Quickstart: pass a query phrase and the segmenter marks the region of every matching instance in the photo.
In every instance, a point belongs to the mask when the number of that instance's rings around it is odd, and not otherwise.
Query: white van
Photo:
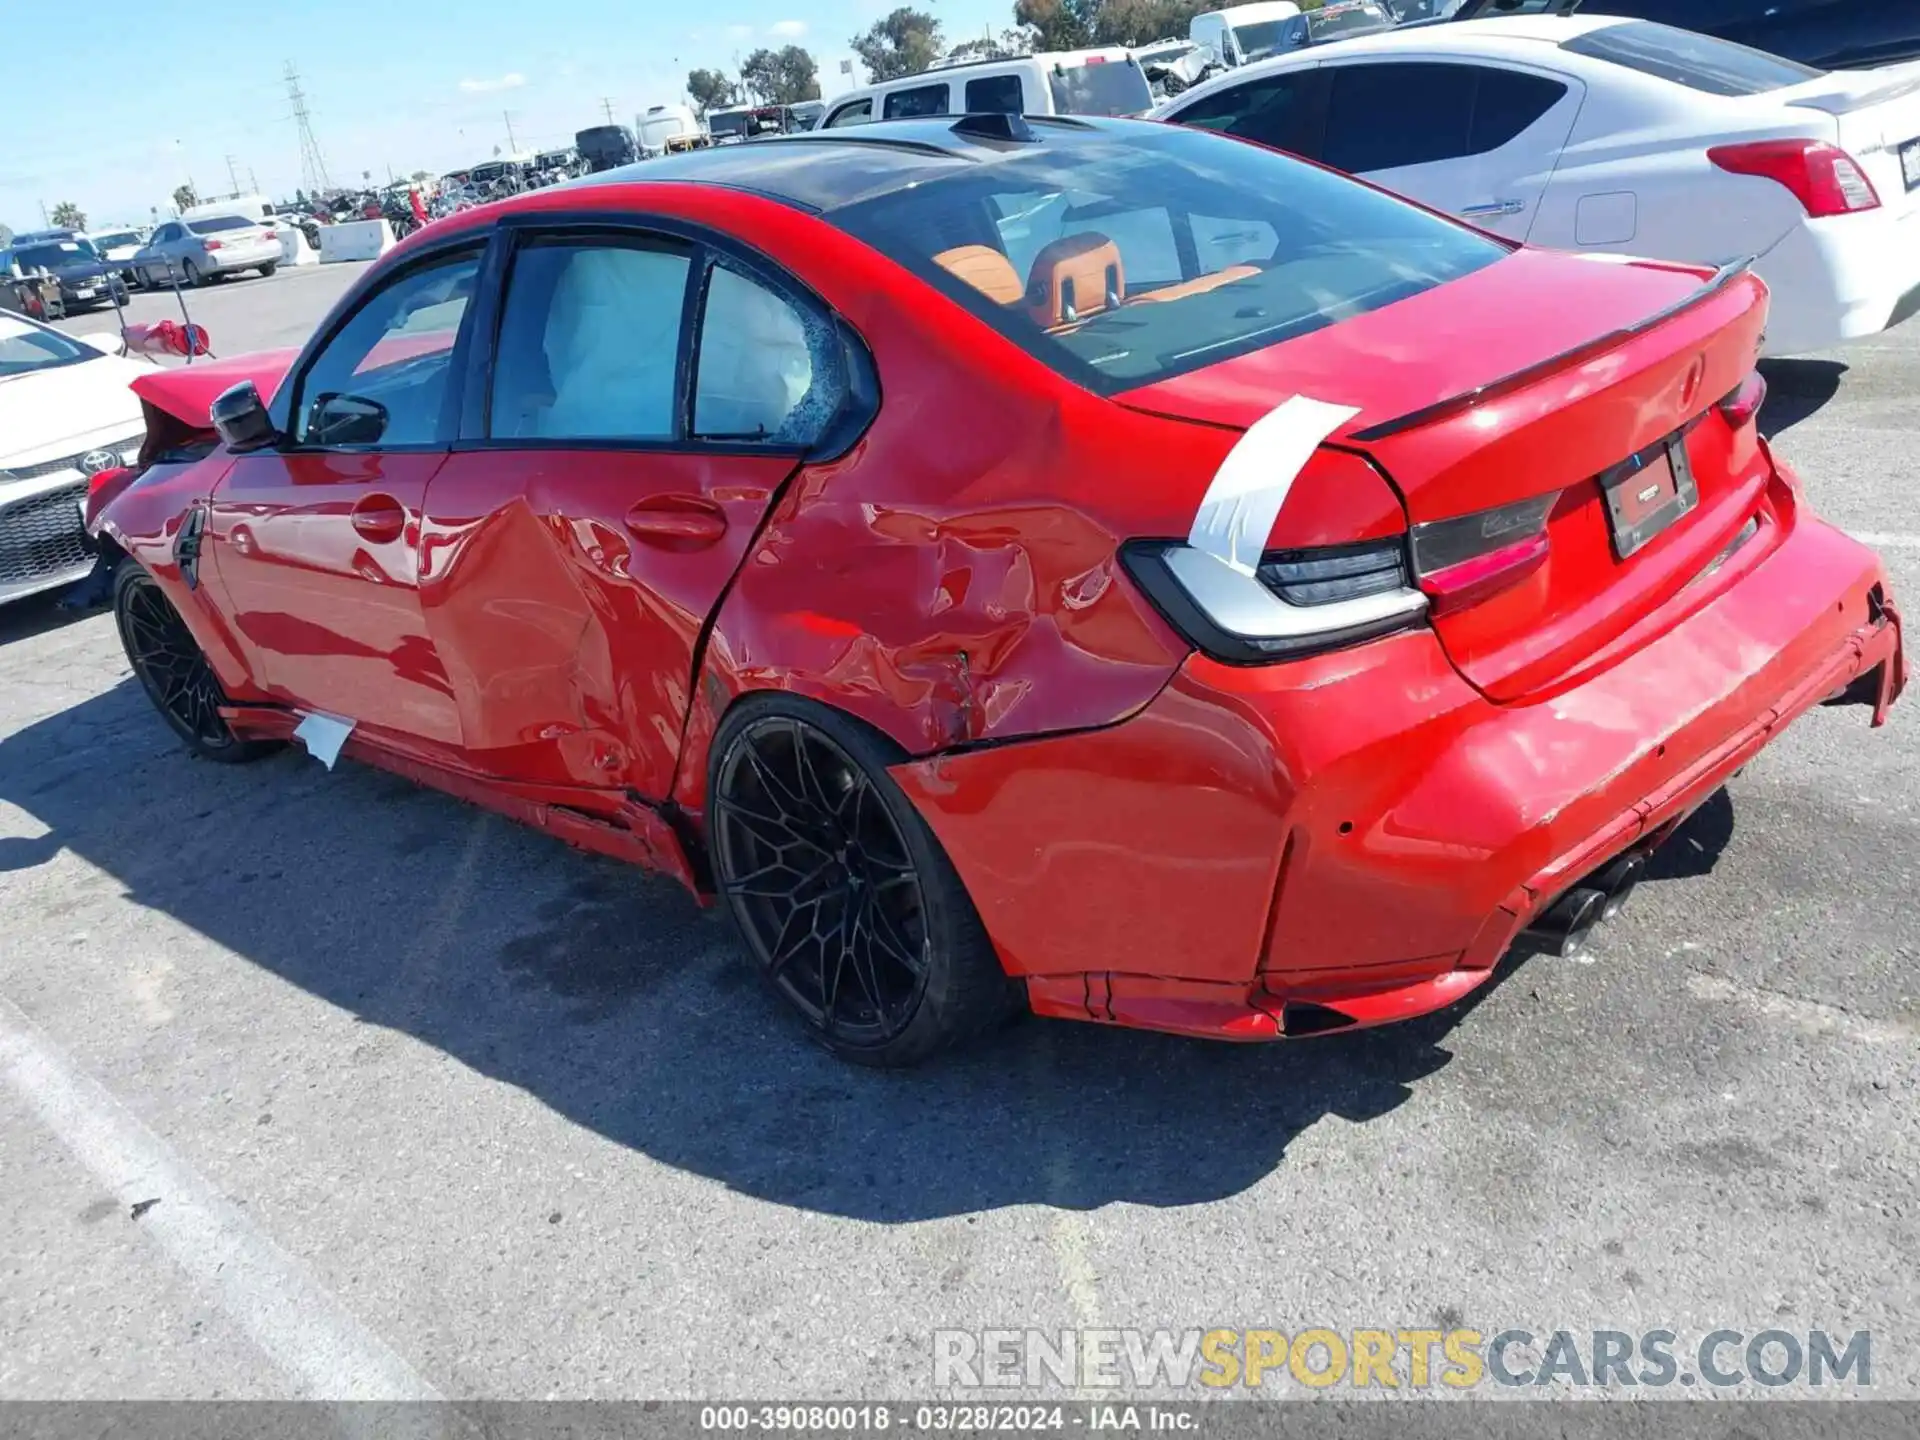
[[[1232,67],[1250,63],[1277,51],[1285,21],[1301,14],[1299,5],[1290,0],[1259,0],[1197,15],[1190,21],[1189,38],[1210,52],[1217,62]]]
[[[817,128],[834,128],[883,120],[982,113],[1061,114],[1109,116],[1143,114],[1154,105],[1151,89],[1139,65],[1124,46],[953,64],[861,88],[833,100]]]
[[[184,209],[179,217],[183,222],[227,216],[239,216],[263,223],[271,219],[275,212],[273,204],[263,195],[252,194],[207,201]]]
[[[682,104],[653,105],[636,118],[634,133],[642,159],[666,154],[669,140],[682,137],[696,137],[703,133],[702,126],[691,108]]]

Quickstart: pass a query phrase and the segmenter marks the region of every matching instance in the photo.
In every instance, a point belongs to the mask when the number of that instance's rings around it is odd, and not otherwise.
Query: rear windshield
[[[1790,60],[1706,35],[1651,22],[1639,21],[1604,27],[1561,43],[1562,50],[1600,59],[1702,92],[1719,96],[1746,96],[1764,93],[1814,80],[1826,72]]]
[[[1128,116],[1142,114],[1155,104],[1149,84],[1136,62],[1128,60],[1096,61],[1076,66],[1055,66],[1049,74],[1055,113],[1103,116]]]
[[[115,232],[91,237],[92,242],[97,250],[102,250],[140,244],[140,237],[136,232]]]
[[[220,216],[188,222],[188,229],[197,234],[210,234],[240,229],[250,229],[259,228],[262,222],[239,216]]]
[[[15,261],[23,271],[64,269],[94,263],[98,258],[97,254],[87,242],[68,241],[55,244],[26,247],[15,251]]]
[[[1509,253],[1498,242],[1346,178],[1252,144],[1180,127],[1129,125],[1104,135],[1037,144],[827,213],[827,218],[926,279],[1071,380],[1106,395],[1210,364],[1377,309],[1481,269]]]

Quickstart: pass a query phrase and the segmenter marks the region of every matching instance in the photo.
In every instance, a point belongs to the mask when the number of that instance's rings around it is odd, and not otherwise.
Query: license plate
[[[81,287],[76,287],[74,293],[76,298],[85,299],[94,297],[96,292],[94,287],[90,286],[83,286]]]
[[[1910,191],[1920,187],[1920,137],[1906,142],[1900,146],[1899,151],[1905,187]]]
[[[1600,477],[1608,508],[1611,535],[1617,558],[1625,560],[1698,505],[1698,492],[1682,436],[1671,436]]]

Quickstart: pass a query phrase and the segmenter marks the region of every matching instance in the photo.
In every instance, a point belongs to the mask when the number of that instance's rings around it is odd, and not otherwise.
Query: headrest
[[[998,304],[1009,305],[1017,303],[1023,298],[1024,291],[1018,272],[1006,256],[990,246],[974,244],[955,247],[933,256],[936,263]]]
[[[1034,322],[1048,328],[1070,323],[1119,305],[1125,299],[1125,278],[1119,248],[1108,236],[1090,232],[1055,240],[1039,252],[1030,269],[1025,299]]]

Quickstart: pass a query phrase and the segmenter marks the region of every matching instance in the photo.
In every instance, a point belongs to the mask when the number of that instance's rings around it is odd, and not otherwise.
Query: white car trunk
[[[1882,206],[1895,216],[1910,212],[1920,200],[1920,192],[1908,179],[1920,184],[1920,74],[1908,66],[1895,71],[1834,72],[1786,91],[1774,92],[1768,98],[1829,115],[1836,126],[1835,142],[1855,160],[1876,191]],[[1903,149],[1909,154],[1903,170]]]

